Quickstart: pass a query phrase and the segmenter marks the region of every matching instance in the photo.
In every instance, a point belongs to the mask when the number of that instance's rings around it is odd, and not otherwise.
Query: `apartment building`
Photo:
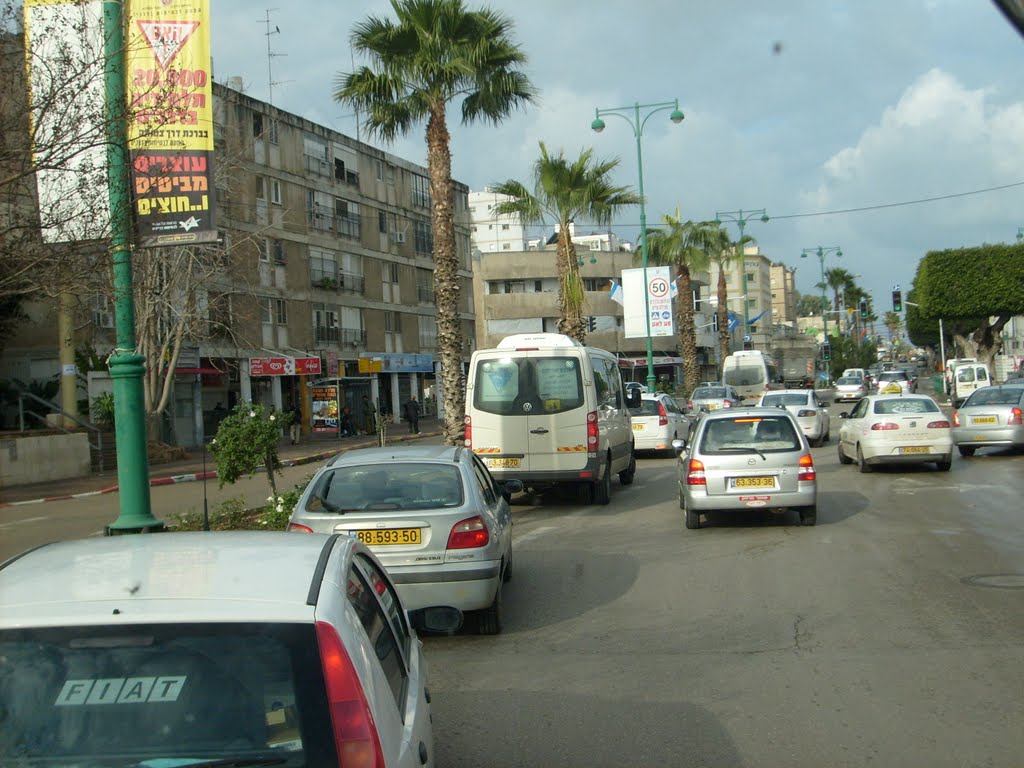
[[[795,283],[796,268],[788,266],[782,263],[772,263],[770,267],[770,279],[773,325],[777,327],[784,326],[795,331],[796,327],[797,313],[796,304],[798,295]]]
[[[199,292],[201,322],[193,327],[176,372],[168,440],[194,446],[211,425],[211,415],[242,400],[285,409],[298,400],[310,408],[310,386],[318,381],[336,387],[336,408],[351,406],[358,417],[364,393],[385,413],[401,414],[400,405],[414,393],[428,409],[438,401],[435,381],[437,341],[430,186],[427,169],[244,94],[239,81],[214,85],[216,204],[221,241],[215,257],[223,266]],[[6,345],[0,375],[30,368],[36,374],[59,372],[52,307],[30,311],[34,318]],[[462,282],[461,308],[466,359],[474,347],[474,315],[468,186],[455,182],[457,248]],[[110,349],[114,344],[112,296],[97,290],[79,297],[82,310],[77,341],[92,343],[97,350]],[[314,413],[304,413],[308,425],[314,424]],[[140,258],[160,258],[157,249]]]
[[[771,273],[772,263],[766,255],[762,254],[757,244],[745,245],[743,261],[735,260],[726,265],[725,280],[727,291],[728,310],[738,321],[733,332],[733,349],[742,349],[747,336],[753,349],[770,350],[773,322],[772,311],[773,307]],[[719,269],[718,264],[712,263],[709,272],[713,296],[717,289]],[[748,328],[743,328],[744,318],[749,323]]]
[[[482,191],[470,191],[468,197],[468,202],[471,221],[471,242],[473,248],[482,252],[518,252],[527,250],[528,245],[526,231],[518,217],[509,215],[497,215],[493,210],[496,204],[509,198],[504,195],[500,195],[486,188]]]

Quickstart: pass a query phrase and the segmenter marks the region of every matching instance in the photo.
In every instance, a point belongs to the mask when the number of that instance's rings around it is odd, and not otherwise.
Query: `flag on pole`
[[[609,298],[613,301],[623,306],[623,293],[621,285],[616,280],[611,280],[611,284],[609,294]]]

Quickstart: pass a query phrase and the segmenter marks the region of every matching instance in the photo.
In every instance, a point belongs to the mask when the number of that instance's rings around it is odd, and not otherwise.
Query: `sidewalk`
[[[0,507],[39,503],[118,492],[118,479],[116,470],[77,478],[64,479],[0,489]],[[300,445],[291,445],[286,437],[279,444],[278,458],[285,467],[321,462],[341,452],[355,448],[373,447],[378,444],[375,436],[359,436],[340,438],[333,435],[310,434],[304,436]],[[149,466],[150,487],[217,478],[214,458],[207,451],[205,459],[201,450],[195,448],[186,459]],[[443,425],[436,419],[420,420],[420,434],[408,435],[408,426],[404,423],[394,425],[387,432],[388,445],[429,438],[439,438],[443,432]]]

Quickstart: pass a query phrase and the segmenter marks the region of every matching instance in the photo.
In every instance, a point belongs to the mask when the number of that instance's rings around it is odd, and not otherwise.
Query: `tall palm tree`
[[[719,226],[716,232],[712,233],[709,252],[710,260],[718,267],[717,294],[717,319],[719,338],[720,378],[724,371],[724,363],[729,354],[730,336],[728,318],[726,272],[735,262],[743,263],[745,245],[754,239],[746,234],[733,244],[725,227]],[[747,297],[743,297],[743,301],[747,301]]]
[[[833,313],[839,313],[841,306],[841,298],[846,288],[854,284],[854,277],[850,272],[842,268],[837,267],[825,270],[825,281],[827,285],[833,292]]]
[[[558,304],[560,332],[581,342],[585,341],[586,325],[584,318],[584,290],[570,226],[574,221],[586,219],[603,226],[609,225],[615,212],[625,207],[639,204],[640,198],[628,186],[616,186],[610,181],[611,173],[619,164],[619,159],[599,160],[594,157],[592,148],[584,149],[576,160],[570,161],[560,149],[557,155],[550,154],[545,144],[540,141],[540,156],[533,165],[533,191],[520,182],[512,179],[491,186],[492,191],[510,198],[494,205],[493,212],[498,215],[517,215],[525,226],[554,220],[558,231],[556,259],[559,282]]]
[[[350,39],[354,49],[370,59],[371,64],[337,76],[334,98],[367,115],[365,126],[370,134],[389,143],[425,120],[435,265],[434,281],[445,425],[445,443],[460,444],[463,438],[464,390],[462,379],[463,333],[459,311],[460,294],[447,109],[450,103],[460,100],[462,123],[481,121],[497,125],[513,111],[535,100],[536,91],[521,68],[527,57],[511,37],[512,23],[507,17],[491,9],[468,11],[461,0],[390,0],[397,21],[370,16],[355,25]]]
[[[709,252],[717,246],[719,226],[710,221],[696,222],[689,220],[683,223],[678,209],[674,215],[665,215],[662,219],[665,229],[654,229],[648,237],[649,263],[661,266],[670,266],[675,268],[678,286],[677,317],[680,346],[683,361],[684,385],[687,395],[700,383],[700,368],[698,358],[691,279],[692,273],[707,270],[710,263]]]

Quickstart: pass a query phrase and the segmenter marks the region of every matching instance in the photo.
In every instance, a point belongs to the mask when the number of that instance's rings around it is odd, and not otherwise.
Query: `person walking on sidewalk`
[[[296,401],[292,411],[292,420],[290,426],[290,437],[292,445],[298,445],[301,439],[302,413],[300,403]]]
[[[365,433],[372,436],[376,431],[376,409],[373,403],[369,399],[365,394],[362,399],[363,407],[363,416]]]
[[[415,395],[411,395],[409,400],[405,403],[404,414],[409,424],[409,434],[419,434],[419,426],[418,426],[420,411],[420,406],[416,399]]]

